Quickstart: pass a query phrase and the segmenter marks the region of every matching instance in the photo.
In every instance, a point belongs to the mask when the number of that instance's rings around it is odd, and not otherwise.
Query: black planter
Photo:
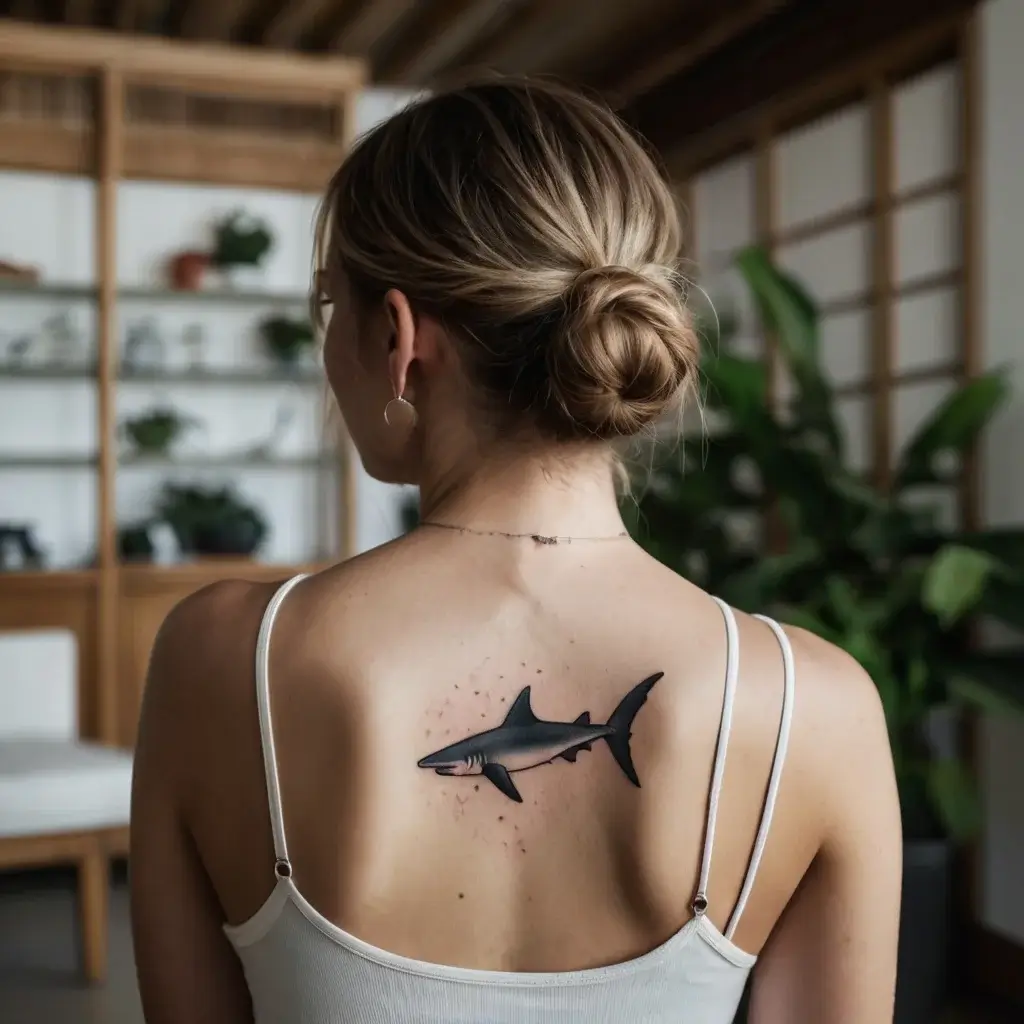
[[[262,541],[265,532],[261,524],[249,519],[239,519],[233,521],[203,524],[194,528],[191,535],[191,549],[197,554],[211,556],[249,556],[254,554]]]
[[[902,909],[900,923],[898,973],[894,1024],[933,1024],[939,1018],[946,995],[951,937],[951,893],[953,850],[949,841],[906,841],[904,851]]]

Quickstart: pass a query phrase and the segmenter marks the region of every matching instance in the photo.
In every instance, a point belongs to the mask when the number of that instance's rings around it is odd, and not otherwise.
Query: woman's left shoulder
[[[228,579],[210,584],[179,601],[161,624],[151,653],[141,708],[138,742],[139,752],[158,756],[159,750],[180,763],[182,751],[204,748],[204,733],[220,730],[255,711],[254,665],[257,635],[265,608],[282,581],[270,583]]]

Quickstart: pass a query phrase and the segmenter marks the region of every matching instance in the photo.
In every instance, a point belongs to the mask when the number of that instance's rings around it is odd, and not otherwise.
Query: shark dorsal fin
[[[502,724],[506,727],[534,725],[539,721],[532,710],[530,700],[531,686],[526,686],[518,695]]]

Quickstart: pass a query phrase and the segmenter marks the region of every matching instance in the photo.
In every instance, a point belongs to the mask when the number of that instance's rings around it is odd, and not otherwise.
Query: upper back
[[[627,543],[564,548],[495,546],[460,537],[419,534],[354,562],[300,582],[282,604],[274,622],[268,661],[275,755],[291,869],[302,895],[324,918],[382,949],[420,960],[481,969],[560,972],[620,962],[648,952],[677,932],[690,916],[698,884],[727,671],[726,618],[714,602]],[[239,585],[210,598],[239,621],[237,655],[212,658],[219,688],[201,725],[202,785],[192,796],[192,829],[229,923],[238,924],[256,912],[273,884],[274,851],[268,817],[251,655],[270,590]],[[709,921],[725,932],[750,861],[778,742],[785,679],[779,642],[767,626],[741,616],[735,651],[740,660],[707,898]],[[416,766],[428,754],[500,726],[525,687],[533,714],[548,723],[608,723],[621,699],[641,681],[662,672],[631,720],[629,747],[639,786],[634,786],[604,737],[513,777],[518,803],[481,774],[447,776]],[[734,941],[740,950],[757,952],[816,851],[818,802],[798,770],[784,773],[770,842]],[[228,744],[220,726],[233,722]]]

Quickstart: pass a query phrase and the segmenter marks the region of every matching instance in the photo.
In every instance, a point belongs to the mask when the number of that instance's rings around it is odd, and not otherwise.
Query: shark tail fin
[[[629,781],[639,788],[640,784],[632,759],[630,745],[632,723],[652,688],[663,676],[664,672],[658,672],[644,680],[626,694],[615,710],[607,723],[613,731],[605,738],[616,761]]]

